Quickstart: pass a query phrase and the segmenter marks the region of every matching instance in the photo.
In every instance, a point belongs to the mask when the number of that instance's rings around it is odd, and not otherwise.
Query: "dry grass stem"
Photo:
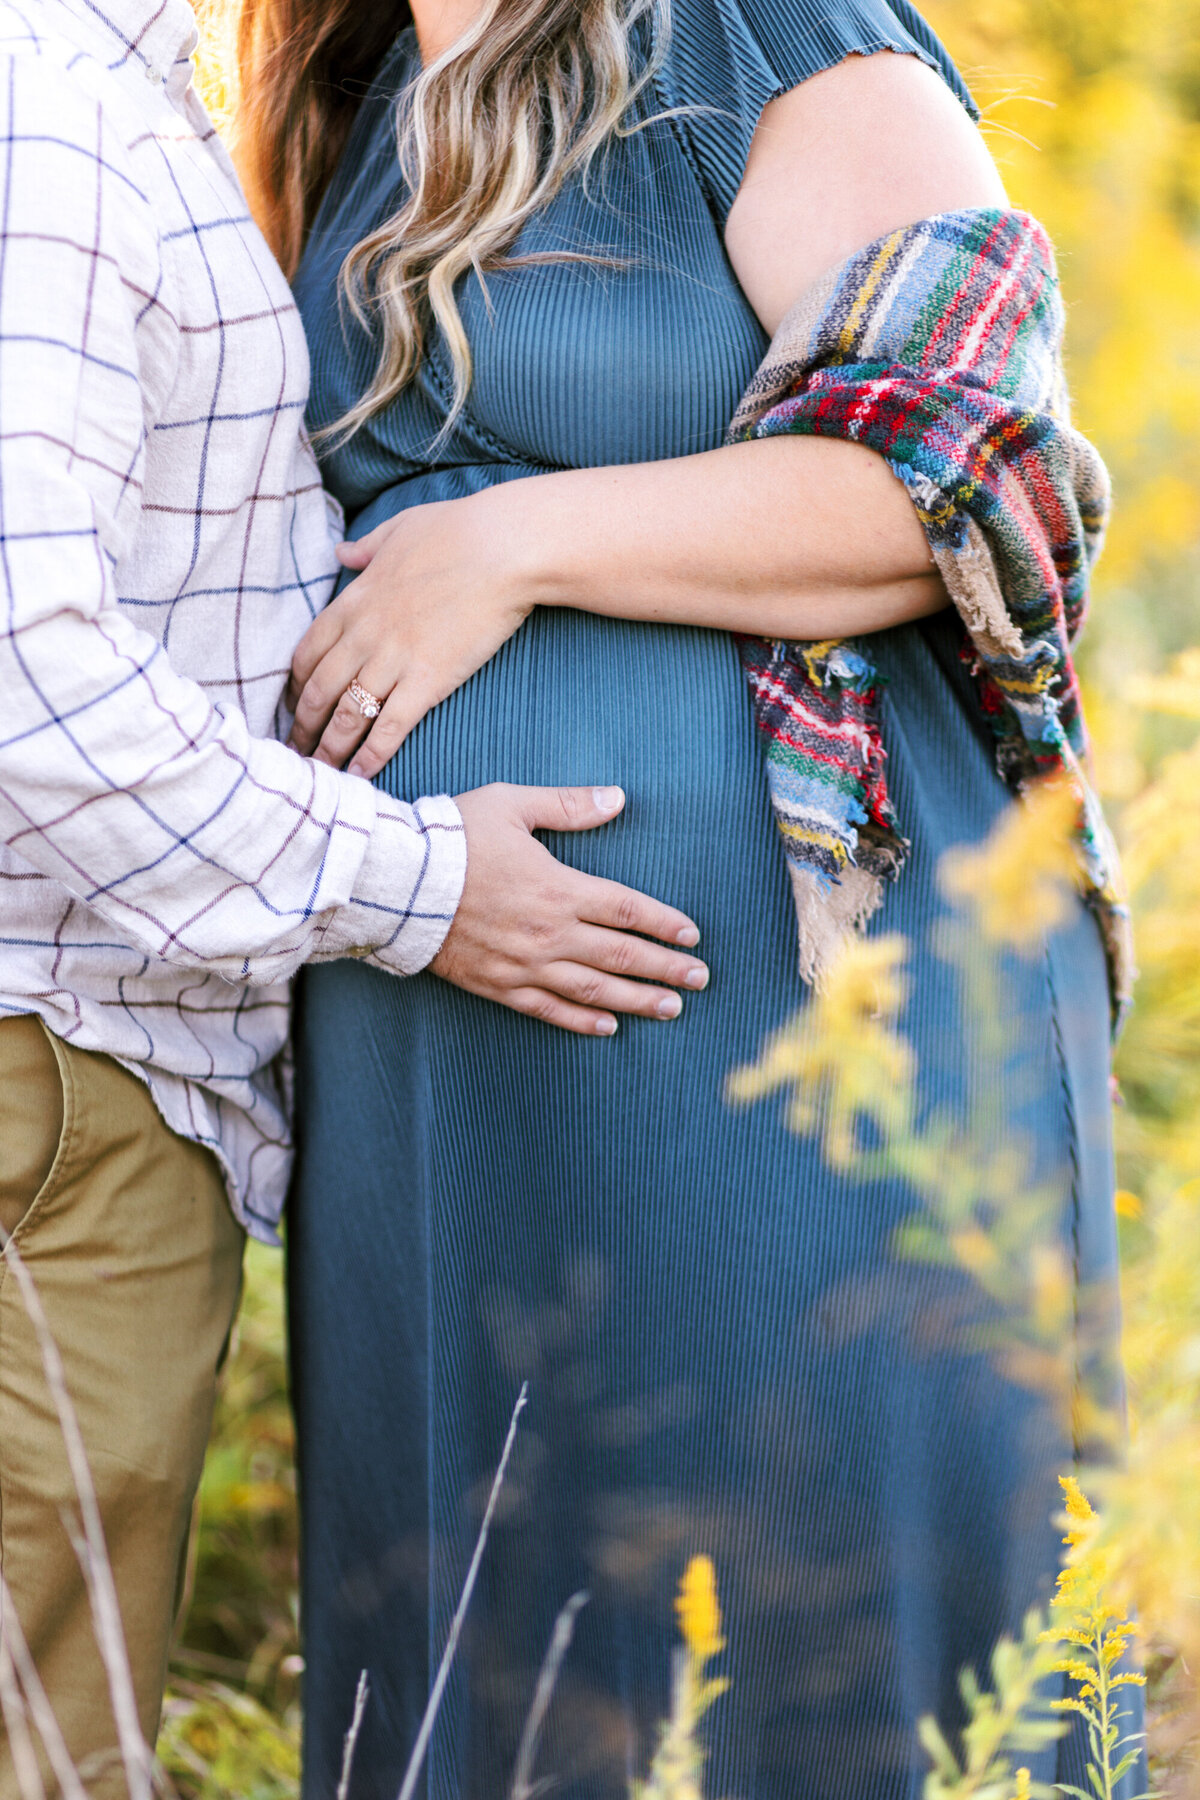
[[[58,1800],[88,1800],[29,1651],[11,1593],[0,1571],[0,1640],[20,1682],[29,1716],[41,1739],[59,1791]]]
[[[21,1800],[45,1800],[45,1791],[32,1738],[28,1725],[25,1706],[18,1686],[5,1632],[0,1629],[0,1717],[3,1721]]]
[[[352,1720],[344,1739],[342,1767],[335,1800],[348,1800],[349,1788],[355,1753],[369,1695],[369,1673],[364,1669],[360,1673],[356,1690]]]
[[[531,1779],[541,1733],[563,1663],[571,1645],[577,1616],[589,1599],[588,1593],[581,1590],[571,1597],[558,1615],[538,1678],[531,1707],[522,1733],[511,1788],[511,1800],[531,1800],[538,1788]]]
[[[500,1461],[495,1475],[472,1557],[441,1660],[397,1800],[411,1800],[432,1732],[484,1554],[491,1524],[517,1434],[520,1415],[527,1401],[528,1382],[522,1384],[512,1415]]]
[[[15,1279],[38,1343],[47,1383],[55,1407],[80,1510],[82,1536],[64,1514],[64,1521],[75,1545],[88,1590],[98,1647],[104,1664],[130,1800],[152,1800],[153,1754],[142,1735],[114,1581],[108,1557],[99,1507],[77,1416],[67,1387],[62,1361],[33,1281],[11,1237],[0,1232],[0,1249]]]

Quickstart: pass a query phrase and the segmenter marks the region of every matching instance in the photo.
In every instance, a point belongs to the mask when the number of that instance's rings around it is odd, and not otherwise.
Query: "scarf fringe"
[[[848,865],[835,883],[812,868],[789,861],[789,873],[798,921],[799,972],[803,981],[820,992],[825,990],[828,974],[847,943],[864,932],[866,925],[884,901],[884,878],[854,864]]]

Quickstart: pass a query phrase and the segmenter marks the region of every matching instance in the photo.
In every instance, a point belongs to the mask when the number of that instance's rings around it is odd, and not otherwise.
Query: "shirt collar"
[[[72,0],[74,8],[104,30],[113,40],[115,54],[111,65],[114,69],[125,64],[136,65],[151,79],[165,81],[176,62],[190,58],[197,42],[198,34],[195,16],[188,0]]]

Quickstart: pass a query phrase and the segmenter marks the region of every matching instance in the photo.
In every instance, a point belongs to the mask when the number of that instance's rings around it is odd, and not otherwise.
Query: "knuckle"
[[[347,732],[364,723],[361,712],[353,700],[343,696],[339,701],[333,713],[331,724],[340,731]]]
[[[296,715],[311,719],[318,719],[326,715],[332,706],[336,696],[329,694],[324,686],[313,678],[306,686],[301,696]]]
[[[580,815],[581,809],[577,792],[572,788],[560,787],[557,792],[558,801],[565,818],[569,821],[573,821]]]
[[[636,930],[640,921],[640,907],[636,897],[629,892],[622,892],[617,899],[615,909],[616,922],[619,929],[627,931]]]
[[[615,939],[609,956],[614,973],[628,974],[633,972],[638,960],[638,947],[637,940],[626,937]]]
[[[589,1005],[599,1005],[602,1001],[606,985],[603,977],[597,973],[588,971],[578,982],[575,997],[583,1003]]]

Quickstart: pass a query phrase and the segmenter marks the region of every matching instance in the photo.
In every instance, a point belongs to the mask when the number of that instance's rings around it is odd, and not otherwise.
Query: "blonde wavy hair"
[[[667,0],[487,0],[476,22],[422,72],[396,102],[397,155],[410,197],[398,211],[355,247],[342,267],[342,291],[358,320],[381,328],[382,351],[374,379],[364,396],[330,431],[344,439],[401,393],[420,365],[431,320],[441,329],[453,363],[454,390],[448,430],[469,392],[473,359],[453,289],[461,275],[549,261],[608,259],[570,250],[515,257],[510,248],[526,221],[556,195],[570,177],[586,173],[610,138],[640,128],[632,108],[654,73],[656,54],[638,59],[634,42],[644,22],[660,53],[665,36]],[[246,183],[286,269],[294,270],[321,194],[327,186],[369,76],[407,17],[407,7],[354,0],[245,0],[240,29],[241,94],[239,140]]]

